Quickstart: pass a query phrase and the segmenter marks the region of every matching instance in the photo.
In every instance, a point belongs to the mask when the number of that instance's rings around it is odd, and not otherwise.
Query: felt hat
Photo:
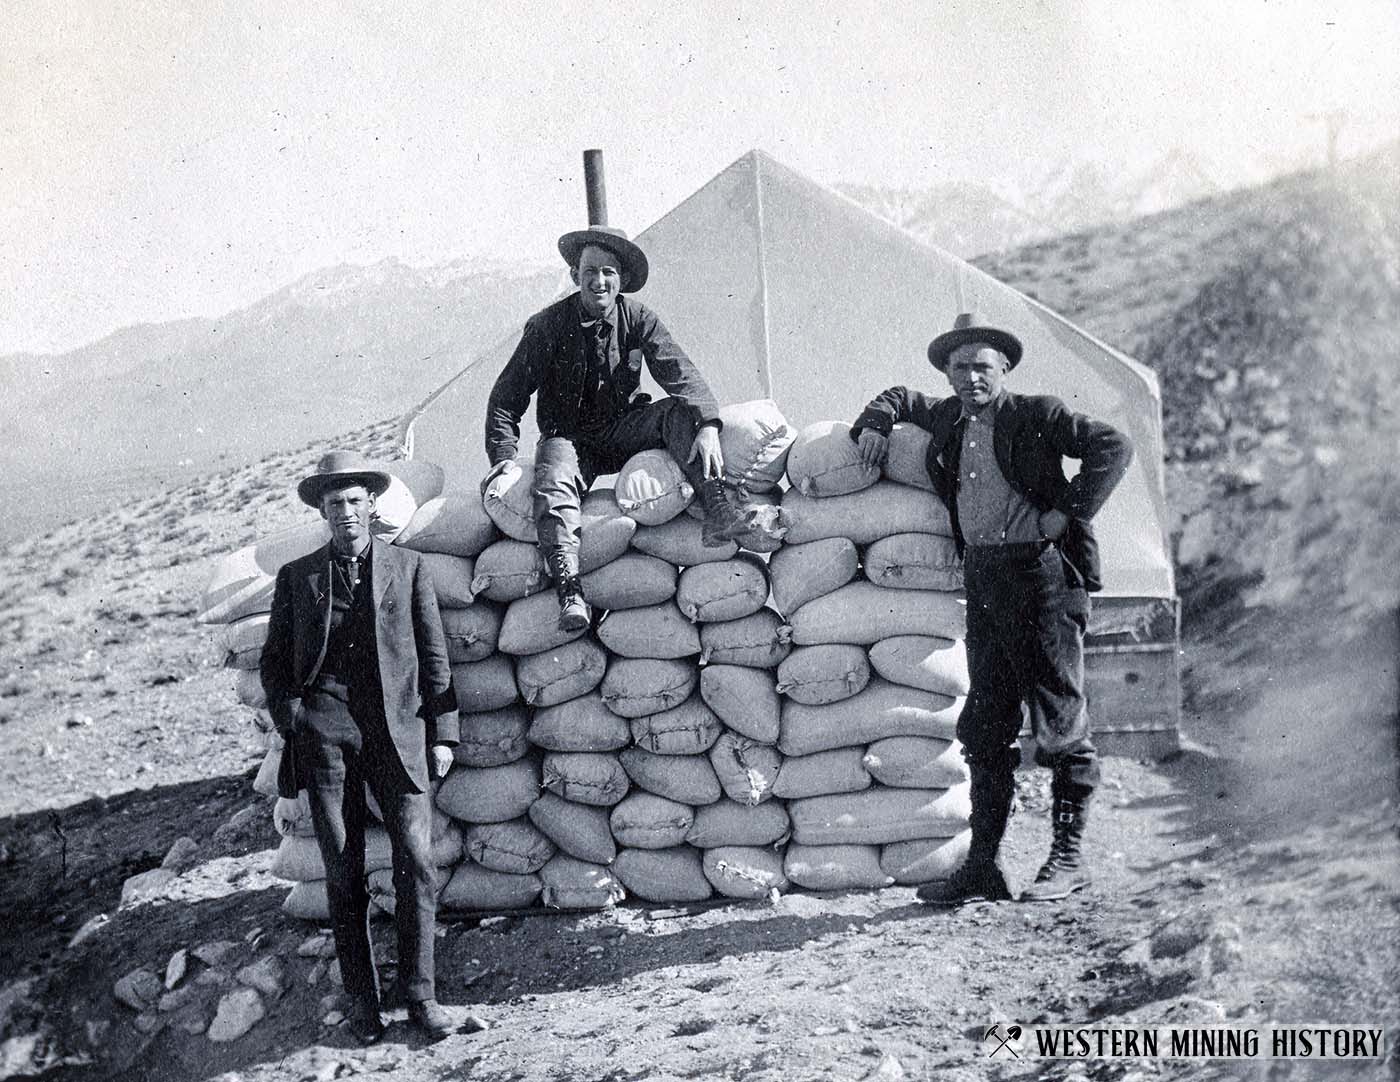
[[[319,460],[313,473],[302,480],[297,487],[297,493],[303,502],[319,509],[322,495],[328,489],[360,484],[375,496],[381,495],[390,485],[391,476],[361,452],[350,450],[331,450]]]
[[[927,353],[930,363],[939,370],[946,372],[950,354],[959,347],[974,343],[988,346],[1000,352],[1008,359],[1008,370],[1015,367],[1022,355],[1022,346],[1019,340],[1009,332],[990,326],[974,313],[961,313],[955,318],[953,329],[937,336],[928,346]]]
[[[558,241],[558,251],[571,268],[576,267],[583,248],[590,244],[602,247],[614,253],[619,261],[622,280],[621,292],[637,292],[645,285],[649,271],[648,259],[641,248],[629,239],[624,231],[610,226],[591,225],[587,229],[572,231],[561,236]]]

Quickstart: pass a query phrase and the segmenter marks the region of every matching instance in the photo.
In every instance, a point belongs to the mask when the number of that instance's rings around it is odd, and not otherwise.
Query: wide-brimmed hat
[[[973,343],[984,344],[1000,352],[1008,359],[1008,370],[1015,367],[1022,355],[1022,346],[1019,340],[1009,332],[989,325],[974,313],[961,313],[955,318],[953,329],[937,336],[928,346],[927,353],[930,363],[939,370],[946,372],[950,354],[959,347]]]
[[[375,496],[382,494],[390,485],[392,477],[361,452],[350,450],[331,450],[319,460],[313,473],[302,480],[297,487],[297,493],[303,502],[319,509],[323,493],[329,489],[357,484],[361,485]]]
[[[622,292],[636,292],[644,286],[649,272],[648,260],[641,248],[629,239],[623,230],[608,226],[591,225],[587,229],[572,231],[561,236],[558,241],[558,251],[570,267],[576,267],[583,248],[590,244],[602,247],[614,253],[621,264]]]

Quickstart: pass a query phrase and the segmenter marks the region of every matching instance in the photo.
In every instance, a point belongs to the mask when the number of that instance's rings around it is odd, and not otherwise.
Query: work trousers
[[[436,874],[431,855],[432,800],[428,792],[414,792],[388,743],[387,725],[380,734],[372,724],[363,738],[338,738],[322,732],[344,732],[345,724],[329,725],[318,714],[343,710],[353,729],[346,706],[329,696],[317,695],[311,708],[313,727],[294,736],[303,768],[315,834],[324,864],[331,922],[344,985],[350,996],[367,998],[378,994],[377,974],[372,959],[368,924],[369,898],[365,880],[365,831],[369,818],[365,792],[366,782],[382,810],[392,852],[392,877],[395,890],[399,985],[409,1003],[434,998],[434,940],[436,903]]]
[[[540,547],[547,561],[555,551],[577,563],[582,501],[596,476],[617,472],[631,456],[642,450],[664,449],[670,452],[698,493],[704,480],[700,461],[688,461],[698,427],[698,419],[694,408],[675,398],[668,397],[628,409],[597,434],[575,440],[557,436],[540,438],[535,457],[534,500],[533,507]]]
[[[1089,597],[1052,542],[969,547],[964,554],[964,576],[967,601],[967,645],[971,688],[956,728],[968,764],[994,772],[1005,769],[1028,711],[1036,744],[1036,763],[1064,772],[1076,784],[1093,787],[1101,777],[1098,756],[1091,739],[1083,687],[1083,639],[1089,612]]]

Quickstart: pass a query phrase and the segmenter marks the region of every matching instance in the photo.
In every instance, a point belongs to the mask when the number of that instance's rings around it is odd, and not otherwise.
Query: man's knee
[[[534,466],[534,491],[541,492],[572,491],[576,489],[579,481],[579,465],[576,451],[571,441],[557,436],[540,441]]]
[[[1021,701],[1000,696],[981,695],[974,689],[967,699],[956,726],[956,737],[963,746],[965,757],[986,760],[1000,757],[1017,742],[1022,725]]]

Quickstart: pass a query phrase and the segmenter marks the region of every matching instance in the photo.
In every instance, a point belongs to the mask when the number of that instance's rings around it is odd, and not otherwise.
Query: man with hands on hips
[[[751,527],[754,513],[739,508],[732,488],[724,481],[717,403],[702,375],[651,310],[626,295],[640,290],[649,276],[646,255],[621,230],[601,225],[564,234],[557,244],[578,290],[529,318],[518,346],[493,385],[485,417],[485,445],[492,467],[480,485],[484,496],[516,462],[520,419],[534,396],[540,439],[535,455],[532,495],[540,548],[560,601],[560,629],[579,631],[591,620],[579,580],[579,533],[581,501],[596,477],[618,471],[635,452],[662,447],[672,453],[696,491],[705,514],[702,537],[706,546],[719,547]],[[656,402],[637,392],[643,363],[667,396]]]
[[[1090,522],[1125,473],[1133,453],[1128,439],[1114,427],[1072,411],[1055,397],[1018,395],[1005,389],[1006,376],[1022,358],[1022,344],[1013,334],[965,312],[927,347],[930,363],[947,376],[955,394],[937,399],[901,386],[886,390],[869,403],[851,429],[863,462],[872,467],[884,463],[894,423],[911,422],[932,434],[925,466],[934,488],[949,510],[956,545],[964,561],[970,690],[956,728],[971,775],[971,844],[965,863],[946,881],[920,886],[919,898],[938,905],[1012,897],[996,858],[1013,802],[1018,733],[1027,710],[1036,742],[1036,762],[1052,769],[1052,841],[1050,854],[1021,900],[1057,901],[1091,881],[1080,848],[1091,793],[1100,780],[1099,758],[1091,740],[1083,690],[1083,640],[1089,612],[1088,593],[1101,589],[1098,550]],[[1063,457],[1080,459],[1080,470],[1071,481],[1064,476]]]
[[[345,989],[350,998],[348,1022],[357,1039],[369,1044],[384,1034],[377,975],[371,956],[365,876],[366,783],[381,809],[392,850],[398,949],[398,983],[413,1023],[435,1040],[452,1031],[452,1022],[435,997],[434,943],[437,877],[430,850],[433,813],[430,780],[447,774],[461,733],[445,638],[432,583],[417,553],[377,541],[369,531],[378,496],[389,486],[390,476],[357,451],[331,451],[298,486],[299,497],[328,521],[330,544],[284,566],[278,573],[260,673],[269,709],[285,746],[278,790],[287,798],[307,789],[316,838],[324,863],[331,921]]]

